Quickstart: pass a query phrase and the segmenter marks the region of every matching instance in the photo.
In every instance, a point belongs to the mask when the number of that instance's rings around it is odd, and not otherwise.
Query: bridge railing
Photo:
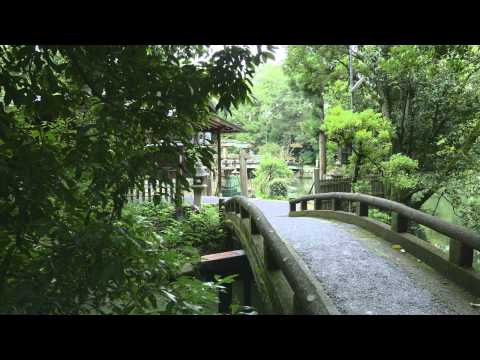
[[[309,272],[306,267],[280,237],[259,208],[247,198],[243,196],[235,196],[226,201],[220,201],[221,212],[223,217],[229,213],[237,215],[241,219],[249,219],[249,234],[248,239],[252,239],[251,235],[260,235],[263,240],[263,253],[264,265],[268,271],[280,270],[282,272],[294,294],[293,301],[293,312],[297,314],[330,314],[335,312],[329,303],[313,276]]]
[[[356,210],[357,215],[364,217],[368,217],[369,207],[374,207],[386,211],[390,211],[392,216],[391,231],[398,233],[403,233],[407,232],[409,221],[423,225],[440,233],[450,238],[449,257],[449,261],[459,266],[466,268],[471,268],[473,263],[473,249],[480,250],[480,234],[469,229],[455,224],[450,223],[439,218],[409,207],[403,204],[393,201],[359,193],[352,193],[332,192],[310,195],[290,200],[290,213],[297,212],[297,204],[300,204],[301,211],[306,211],[308,208],[308,202],[313,201],[315,210],[322,210],[322,203],[326,202],[330,203],[329,209],[336,211],[341,211],[342,207],[342,202],[357,203]]]

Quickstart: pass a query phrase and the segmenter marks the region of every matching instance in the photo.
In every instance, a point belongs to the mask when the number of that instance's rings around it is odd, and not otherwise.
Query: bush
[[[172,243],[179,242],[194,247],[202,255],[216,252],[225,251],[225,245],[223,228],[220,222],[218,208],[213,205],[204,205],[199,211],[195,212],[188,208],[185,209],[185,214],[184,218],[178,221],[173,221],[162,233],[167,240]]]
[[[371,185],[370,181],[366,180],[357,180],[357,182],[353,183],[352,184],[352,192],[358,193],[369,194],[371,193]]]
[[[270,182],[269,187],[269,197],[273,199],[284,199],[288,197],[288,182],[284,179],[275,179]]]
[[[285,181],[289,181],[287,179],[293,176],[292,171],[288,167],[285,161],[271,156],[266,156],[262,158],[259,164],[254,181],[253,181],[258,197],[263,198],[268,198],[270,195],[270,186],[273,180],[282,179]]]
[[[276,157],[280,155],[282,151],[282,150],[281,146],[275,143],[268,143],[259,147],[258,151],[259,155],[263,156],[272,157]]]
[[[391,224],[391,217],[390,213],[382,211],[379,210],[374,208],[370,208],[369,211],[368,216],[372,218],[373,219],[377,220],[389,225]]]
[[[174,229],[179,223],[174,218],[171,206],[166,204],[156,206],[149,205],[128,205],[118,220],[108,223],[102,219],[93,219],[87,224],[82,224],[75,233],[57,231],[57,238],[42,238],[31,251],[11,251],[9,271],[5,275],[0,302],[0,313],[43,314],[199,314],[216,313],[215,307],[218,301],[217,292],[224,280],[206,283],[192,277],[178,275],[186,264],[196,264],[199,260],[199,251],[193,247],[209,230],[200,233],[202,224],[210,229],[215,228],[216,224],[208,224],[214,217],[212,210],[190,216],[174,236]],[[181,236],[184,229],[192,229],[184,233],[191,235]],[[191,234],[199,231],[196,238]]]

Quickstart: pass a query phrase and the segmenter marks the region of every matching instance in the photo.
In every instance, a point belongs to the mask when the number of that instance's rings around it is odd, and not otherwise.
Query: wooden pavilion
[[[212,142],[216,142],[217,150],[217,186],[215,194],[219,195],[221,190],[222,184],[222,162],[221,139],[221,133],[236,133],[245,132],[246,130],[239,126],[229,122],[222,118],[216,115],[213,115],[205,126],[200,130],[204,135],[204,139],[207,132],[211,134],[210,138]]]

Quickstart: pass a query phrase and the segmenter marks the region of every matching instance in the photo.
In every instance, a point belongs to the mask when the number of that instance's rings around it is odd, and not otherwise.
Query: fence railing
[[[141,203],[153,201],[154,195],[158,195],[162,199],[166,201],[173,201],[175,192],[175,184],[170,184],[162,183],[157,180],[155,181],[151,181],[145,180],[143,184],[143,188],[138,188],[130,189],[127,194],[127,201],[132,202]]]
[[[325,179],[320,179],[316,188],[316,193],[341,192],[352,192],[352,177],[335,177],[337,178]],[[382,181],[377,177],[368,177],[364,180],[368,180],[368,191],[371,195],[375,196],[384,197],[384,186]]]
[[[281,270],[294,294],[293,301],[293,312],[297,314],[328,314],[335,313],[336,309],[331,305],[319,286],[313,276],[292,249],[289,248],[281,239],[275,230],[258,207],[250,201],[245,196],[235,196],[226,201],[221,200],[220,205],[223,216],[227,218],[232,215],[241,219],[249,219],[246,237],[253,243],[252,235],[256,235],[262,237],[263,249],[263,255],[255,254],[251,257],[258,258],[263,258],[263,265],[268,271]]]
[[[315,210],[324,210],[323,203],[327,202],[330,209],[334,211],[342,211],[342,202],[357,203],[356,210],[357,215],[364,217],[368,217],[369,207],[374,207],[386,211],[390,211],[392,216],[391,230],[398,233],[403,233],[407,232],[409,221],[423,225],[444,235],[450,238],[449,257],[449,261],[459,266],[467,268],[471,268],[473,263],[473,249],[480,250],[480,234],[469,229],[455,224],[450,223],[437,217],[430,215],[397,202],[373,196],[357,193],[332,192],[332,193],[315,194],[290,200],[290,212],[297,212],[297,204],[300,204],[301,210],[305,211],[308,207],[308,202],[313,201]]]

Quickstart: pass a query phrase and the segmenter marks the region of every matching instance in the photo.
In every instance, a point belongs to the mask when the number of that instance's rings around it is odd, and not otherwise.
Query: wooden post
[[[179,157],[179,165],[176,171],[175,176],[175,193],[171,195],[173,195],[175,207],[176,215],[177,219],[183,217],[183,207],[182,209],[183,202],[183,198],[181,188],[181,182],[179,181],[179,177],[182,176],[182,168],[184,160],[183,148],[182,147],[182,152]]]
[[[393,231],[402,233],[403,232],[407,232],[408,228],[408,219],[397,213],[393,212],[392,215],[391,230]]]
[[[320,193],[320,170],[318,167],[318,160],[317,162],[317,167],[314,168],[314,193]]]
[[[341,203],[340,199],[336,198],[333,198],[332,201],[332,209],[333,211],[337,211],[341,210]]]
[[[307,201],[301,201],[301,210],[307,210]]]
[[[252,282],[252,277],[248,275],[245,274],[243,277],[243,292],[244,290],[243,301],[245,306],[251,306],[251,298]]]
[[[322,130],[319,134],[319,171],[320,179],[324,179],[325,177],[327,168],[325,167],[327,166],[326,161],[327,163],[326,154],[326,145],[327,141],[325,133]],[[320,121],[323,122],[323,119]]]
[[[460,241],[455,239],[450,239],[449,250],[449,261],[457,265],[462,267],[471,268],[473,264],[473,248],[470,247],[464,244]]]
[[[241,191],[242,195],[248,197],[248,181],[247,174],[246,157],[245,150],[241,148],[239,158],[240,156],[240,183]]]
[[[368,217],[368,205],[367,203],[359,202],[359,205],[357,209],[357,215],[360,216]]]
[[[296,210],[296,203],[292,203],[294,202],[290,203],[290,212],[295,212]]]
[[[218,182],[217,186],[216,195],[219,196],[221,195],[222,178],[222,174],[221,161],[222,160],[221,153],[221,132],[217,130],[217,172],[218,170],[217,176],[217,180]]]
[[[148,201],[152,201],[152,197],[151,186],[150,182],[147,183],[148,195]]]
[[[242,219],[247,218],[249,218],[249,214],[246,209],[245,209],[242,207],[240,207],[240,214]]]
[[[232,297],[233,293],[232,284],[225,284],[225,292],[223,292],[223,291],[219,293],[219,313],[226,314],[232,313],[231,312],[230,306],[232,302]]]
[[[260,232],[253,217],[251,217],[250,220],[251,235],[259,235],[260,233]]]
[[[277,270],[279,269],[276,263],[273,258],[271,251],[264,238],[264,262],[267,269],[271,271]]]
[[[212,172],[210,171],[208,175],[206,180],[207,182],[206,194],[207,196],[211,196],[212,194]]]

